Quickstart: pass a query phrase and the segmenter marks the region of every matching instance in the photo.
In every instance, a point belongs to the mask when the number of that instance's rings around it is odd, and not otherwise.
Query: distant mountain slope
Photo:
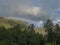
[[[18,20],[8,19],[1,17],[0,18],[0,26],[6,26],[4,27],[9,28],[17,24],[19,24],[23,26],[27,26],[28,24],[25,22]]]

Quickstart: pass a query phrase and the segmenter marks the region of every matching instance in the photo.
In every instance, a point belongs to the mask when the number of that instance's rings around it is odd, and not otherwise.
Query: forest
[[[44,27],[44,29],[47,33],[47,34],[43,36],[42,34],[36,33],[35,32],[34,28],[35,28],[34,24],[30,24],[28,27],[24,27],[24,30],[22,32],[22,26],[19,24],[16,25],[10,28],[5,28],[4,26],[0,26],[0,45],[60,45],[60,26],[58,24],[54,25],[52,21],[53,20],[47,19],[47,21],[45,23],[43,29]]]

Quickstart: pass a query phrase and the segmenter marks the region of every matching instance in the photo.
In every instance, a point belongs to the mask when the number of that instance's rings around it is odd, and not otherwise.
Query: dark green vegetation
[[[52,22],[52,20],[48,19],[44,26],[44,30],[48,33],[44,36],[42,34],[36,33],[35,34],[34,25],[32,24],[28,26],[24,25],[26,24],[20,23],[16,23],[14,21],[10,21],[9,26],[10,24],[10,28],[6,28],[5,26],[1,25],[0,28],[0,45],[60,45],[60,28],[58,24],[57,24],[54,26]],[[11,22],[14,22],[12,25],[14,26],[11,26]],[[14,23],[15,25],[13,25]],[[3,20],[2,19],[2,21],[3,21]],[[0,20],[0,22],[1,22],[1,21]],[[23,31],[22,32],[22,30],[23,30]]]

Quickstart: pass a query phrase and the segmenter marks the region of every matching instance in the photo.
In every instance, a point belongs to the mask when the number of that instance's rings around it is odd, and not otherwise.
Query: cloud
[[[41,20],[46,21],[47,18],[55,19],[59,17],[60,17],[60,0],[0,0],[0,16],[5,17],[17,17],[21,18],[28,19],[31,21],[33,21],[37,22]]]
[[[22,10],[22,13],[32,15],[36,16],[40,14],[41,12],[40,7],[35,6],[37,7],[32,6],[34,7],[26,7],[19,10],[20,12],[18,13],[22,14],[20,13]]]
[[[39,21],[39,23],[38,21],[36,27],[41,28],[44,26],[44,22],[43,21]]]

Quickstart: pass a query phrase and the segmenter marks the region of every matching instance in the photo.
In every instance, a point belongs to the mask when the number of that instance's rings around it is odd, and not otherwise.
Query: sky
[[[33,22],[34,23],[35,22],[40,24],[41,20],[44,21],[49,18],[53,20],[56,19],[56,20],[60,20],[60,0],[0,0],[0,17],[16,17],[21,19],[30,20],[27,22]]]

